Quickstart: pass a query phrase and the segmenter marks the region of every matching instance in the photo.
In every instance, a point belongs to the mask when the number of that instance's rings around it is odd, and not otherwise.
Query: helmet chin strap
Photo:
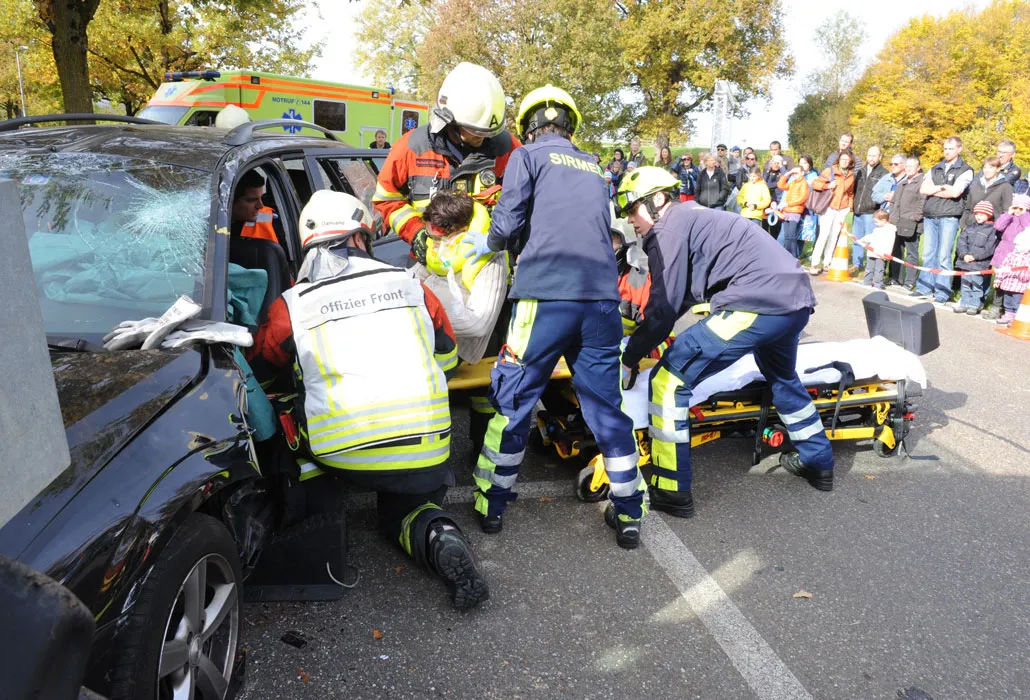
[[[654,195],[651,195],[644,200],[644,204],[653,223],[657,223],[660,218],[659,208],[654,204]]]

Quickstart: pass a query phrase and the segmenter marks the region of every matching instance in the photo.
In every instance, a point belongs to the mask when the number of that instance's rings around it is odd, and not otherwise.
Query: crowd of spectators
[[[767,160],[760,165],[755,149],[718,144],[714,150],[674,156],[668,146],[658,150],[652,164],[667,169],[680,180],[680,199],[734,212],[759,223],[816,277],[828,270],[838,244],[848,246],[851,276],[874,288],[896,287],[899,292],[949,306],[956,312],[979,316],[1010,326],[1030,278],[1030,272],[1007,268],[1030,266],[1030,185],[1014,161],[1017,146],[1009,139],[997,144],[996,155],[971,165],[962,158],[962,139],[952,136],[942,143],[942,159],[925,173],[918,158],[895,153],[884,165],[881,146],[869,145],[861,162],[851,134],[841,135],[836,149],[824,158],[820,169],[812,155],[799,155],[796,165],[777,140],[770,144]],[[604,170],[613,193],[626,172],[646,163],[638,138],[630,141],[628,156],[618,147]],[[914,270],[911,264],[940,270],[993,271],[985,275],[954,276]],[[856,240],[849,245],[842,237],[845,228]],[[885,260],[887,254],[910,265]]]

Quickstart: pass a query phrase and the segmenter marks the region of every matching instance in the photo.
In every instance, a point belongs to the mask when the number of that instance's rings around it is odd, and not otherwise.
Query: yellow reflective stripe
[[[624,317],[622,317],[623,332],[625,336],[631,335],[637,326],[637,321]]]
[[[414,329],[418,337],[423,350],[422,357],[424,369],[431,382],[431,387],[435,392],[439,392],[446,387],[439,387],[437,373],[433,370],[432,363],[437,362],[430,349],[428,341],[430,329],[427,328],[423,318],[416,308],[412,307],[408,307],[409,313],[413,319]]]
[[[504,429],[509,425],[509,418],[498,412],[493,415],[489,423],[484,439],[484,448],[488,448],[496,453],[500,453],[500,445]],[[482,514],[487,514],[488,500],[480,495],[493,485],[489,479],[480,477],[474,473],[473,477],[477,488],[474,509]],[[481,467],[483,471],[492,472],[497,468],[489,459],[485,459],[481,453],[477,462],[477,472]],[[521,300],[518,305],[521,306]]]
[[[675,396],[676,389],[683,385],[683,381],[662,367],[653,375],[651,383],[652,395],[652,402],[661,406],[676,409]],[[663,429],[667,427],[663,416],[651,413],[650,417],[651,425],[656,428]],[[675,426],[669,424],[670,428]]]
[[[449,414],[449,406],[446,402],[442,405],[424,406],[414,406],[396,410],[387,409],[367,416],[352,417],[345,415],[338,417],[334,421],[315,428],[309,427],[309,432],[313,433],[317,432],[321,437],[340,434],[344,432],[352,433],[356,431],[369,430],[384,426],[393,425],[398,419],[418,423],[420,418],[428,419],[443,414]]]
[[[446,392],[414,397],[408,397],[382,402],[351,405],[332,411],[322,413],[307,419],[308,426],[312,427],[332,418],[342,416],[346,416],[350,418],[364,418],[379,412],[383,409],[394,408],[421,407],[430,408],[434,405],[447,402],[448,396]]]
[[[436,353],[435,358],[437,363],[444,372],[446,372],[456,367],[458,363],[457,349],[456,347],[447,353]]]
[[[424,212],[431,200],[427,198],[428,199],[411,200],[411,204],[415,209],[418,213]]]
[[[406,553],[410,556],[412,555],[411,537],[413,524],[420,514],[429,510],[441,510],[439,506],[430,502],[422,505],[413,510],[406,515],[402,521],[401,526],[401,531],[399,537],[399,542]]]
[[[326,397],[331,410],[337,408],[336,404],[329,389],[335,384],[333,377],[328,370],[326,365],[323,361],[323,357],[326,351],[326,344],[325,340],[326,329],[328,324],[324,324],[313,330],[313,334],[316,342],[314,357],[320,373],[323,379],[323,384],[326,388]]]
[[[419,214],[415,210],[410,204],[399,208],[388,216],[388,222],[390,227],[397,231],[408,221]]]
[[[420,411],[414,413],[406,412],[393,417],[375,421],[374,423],[363,421],[356,423],[349,421],[344,421],[330,429],[321,430],[316,434],[309,435],[309,444],[313,451],[331,446],[336,451],[344,450],[358,445],[403,437],[407,437],[426,432],[439,432],[448,428],[450,420],[449,407],[445,407],[426,414]]]
[[[728,342],[739,333],[749,328],[756,321],[758,314],[750,312],[734,311],[730,312],[723,312],[719,315],[709,316],[703,323],[721,339]]]
[[[527,349],[539,303],[535,300],[519,299],[516,305],[516,311],[510,324],[507,345],[513,351],[520,362]]]
[[[450,451],[450,436],[447,434],[442,436],[436,435],[425,438],[418,444],[412,445],[379,447],[357,450],[350,452],[319,457],[319,462],[324,466],[351,470],[372,471],[424,468],[435,466],[447,461]]]
[[[372,200],[374,202],[398,201],[402,201],[406,200],[406,196],[399,192],[392,192],[386,189],[382,184],[377,182],[376,190]]]

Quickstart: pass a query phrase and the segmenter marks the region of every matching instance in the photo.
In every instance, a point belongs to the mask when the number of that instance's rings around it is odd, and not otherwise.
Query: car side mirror
[[[13,700],[74,700],[81,697],[98,697],[86,691],[80,696],[81,687],[90,654],[96,624],[88,608],[69,590],[55,581],[15,560],[0,556],[0,629],[5,630],[0,640],[0,676],[3,680],[4,697]]]

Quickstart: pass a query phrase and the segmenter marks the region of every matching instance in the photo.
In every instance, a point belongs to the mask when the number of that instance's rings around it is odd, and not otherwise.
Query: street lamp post
[[[16,63],[19,86],[21,105],[22,117],[27,116],[26,109],[24,89],[20,63],[20,52],[28,50],[29,46],[19,46],[15,48]]]

